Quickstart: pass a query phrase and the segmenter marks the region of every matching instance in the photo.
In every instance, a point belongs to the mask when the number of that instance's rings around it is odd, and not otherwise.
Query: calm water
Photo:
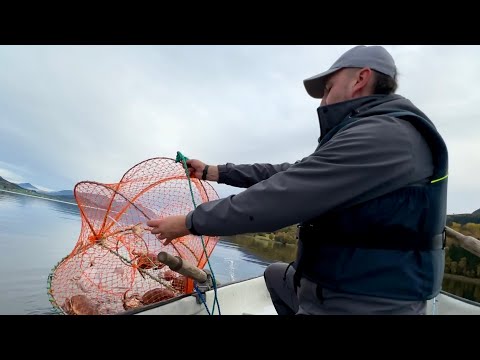
[[[0,271],[1,275],[0,280],[0,314],[49,314],[53,313],[47,294],[47,279],[52,268],[65,256],[71,252],[77,241],[81,226],[79,211],[76,205],[72,205],[7,193],[0,191]],[[240,236],[221,240],[215,248],[210,259],[216,278],[222,283],[239,280],[261,275],[268,264],[278,260],[289,262],[294,258],[295,248],[291,246]],[[480,302],[480,285],[445,278],[443,286],[445,290],[466,298]]]

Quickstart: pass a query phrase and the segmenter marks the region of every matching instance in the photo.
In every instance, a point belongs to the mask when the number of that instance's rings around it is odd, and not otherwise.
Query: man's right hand
[[[190,176],[195,178],[202,179],[204,168],[205,170],[206,164],[199,160],[195,159],[190,159],[186,161],[188,168]],[[209,165],[209,166],[206,179],[210,181],[218,181],[219,177],[218,171],[218,167],[214,165]]]

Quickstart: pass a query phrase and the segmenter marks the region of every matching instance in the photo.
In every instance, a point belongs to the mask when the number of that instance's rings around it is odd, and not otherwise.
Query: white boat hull
[[[222,285],[217,290],[217,296],[222,315],[276,315],[276,312],[265,284],[263,276],[259,276],[251,279]],[[196,296],[190,295],[186,295],[181,297],[126,312],[125,314],[146,315],[209,315],[203,303],[198,303]],[[442,291],[435,300],[429,300],[427,304],[427,315],[480,315],[480,303],[473,302]],[[206,293],[206,302],[209,310],[212,309],[215,292],[211,290]],[[218,314],[218,309],[216,306],[213,314]]]

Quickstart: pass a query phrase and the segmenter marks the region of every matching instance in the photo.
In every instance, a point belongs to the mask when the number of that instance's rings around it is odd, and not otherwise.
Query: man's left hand
[[[171,216],[159,219],[156,219],[147,221],[147,226],[152,227],[151,233],[156,235],[159,240],[165,240],[162,244],[167,245],[174,239],[190,234],[190,233],[186,227],[186,215],[181,215],[179,216]]]

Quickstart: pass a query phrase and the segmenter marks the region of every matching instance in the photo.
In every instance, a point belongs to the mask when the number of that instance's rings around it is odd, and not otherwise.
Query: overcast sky
[[[0,175],[12,182],[29,182],[39,187],[55,190],[72,189],[77,182],[87,180],[111,183],[117,182],[128,169],[139,162],[156,156],[175,158],[177,151],[210,164],[268,162],[272,163],[293,162],[311,154],[316,147],[320,133],[316,111],[319,101],[308,96],[303,85],[304,79],[328,69],[341,54],[354,45],[328,46],[0,46]],[[480,164],[480,86],[480,46],[385,46],[395,58],[399,72],[399,94],[408,98],[430,117],[445,140],[449,149],[449,174],[448,213],[472,212],[480,207],[479,186]],[[221,197],[238,192],[235,188],[223,185],[214,185]]]

